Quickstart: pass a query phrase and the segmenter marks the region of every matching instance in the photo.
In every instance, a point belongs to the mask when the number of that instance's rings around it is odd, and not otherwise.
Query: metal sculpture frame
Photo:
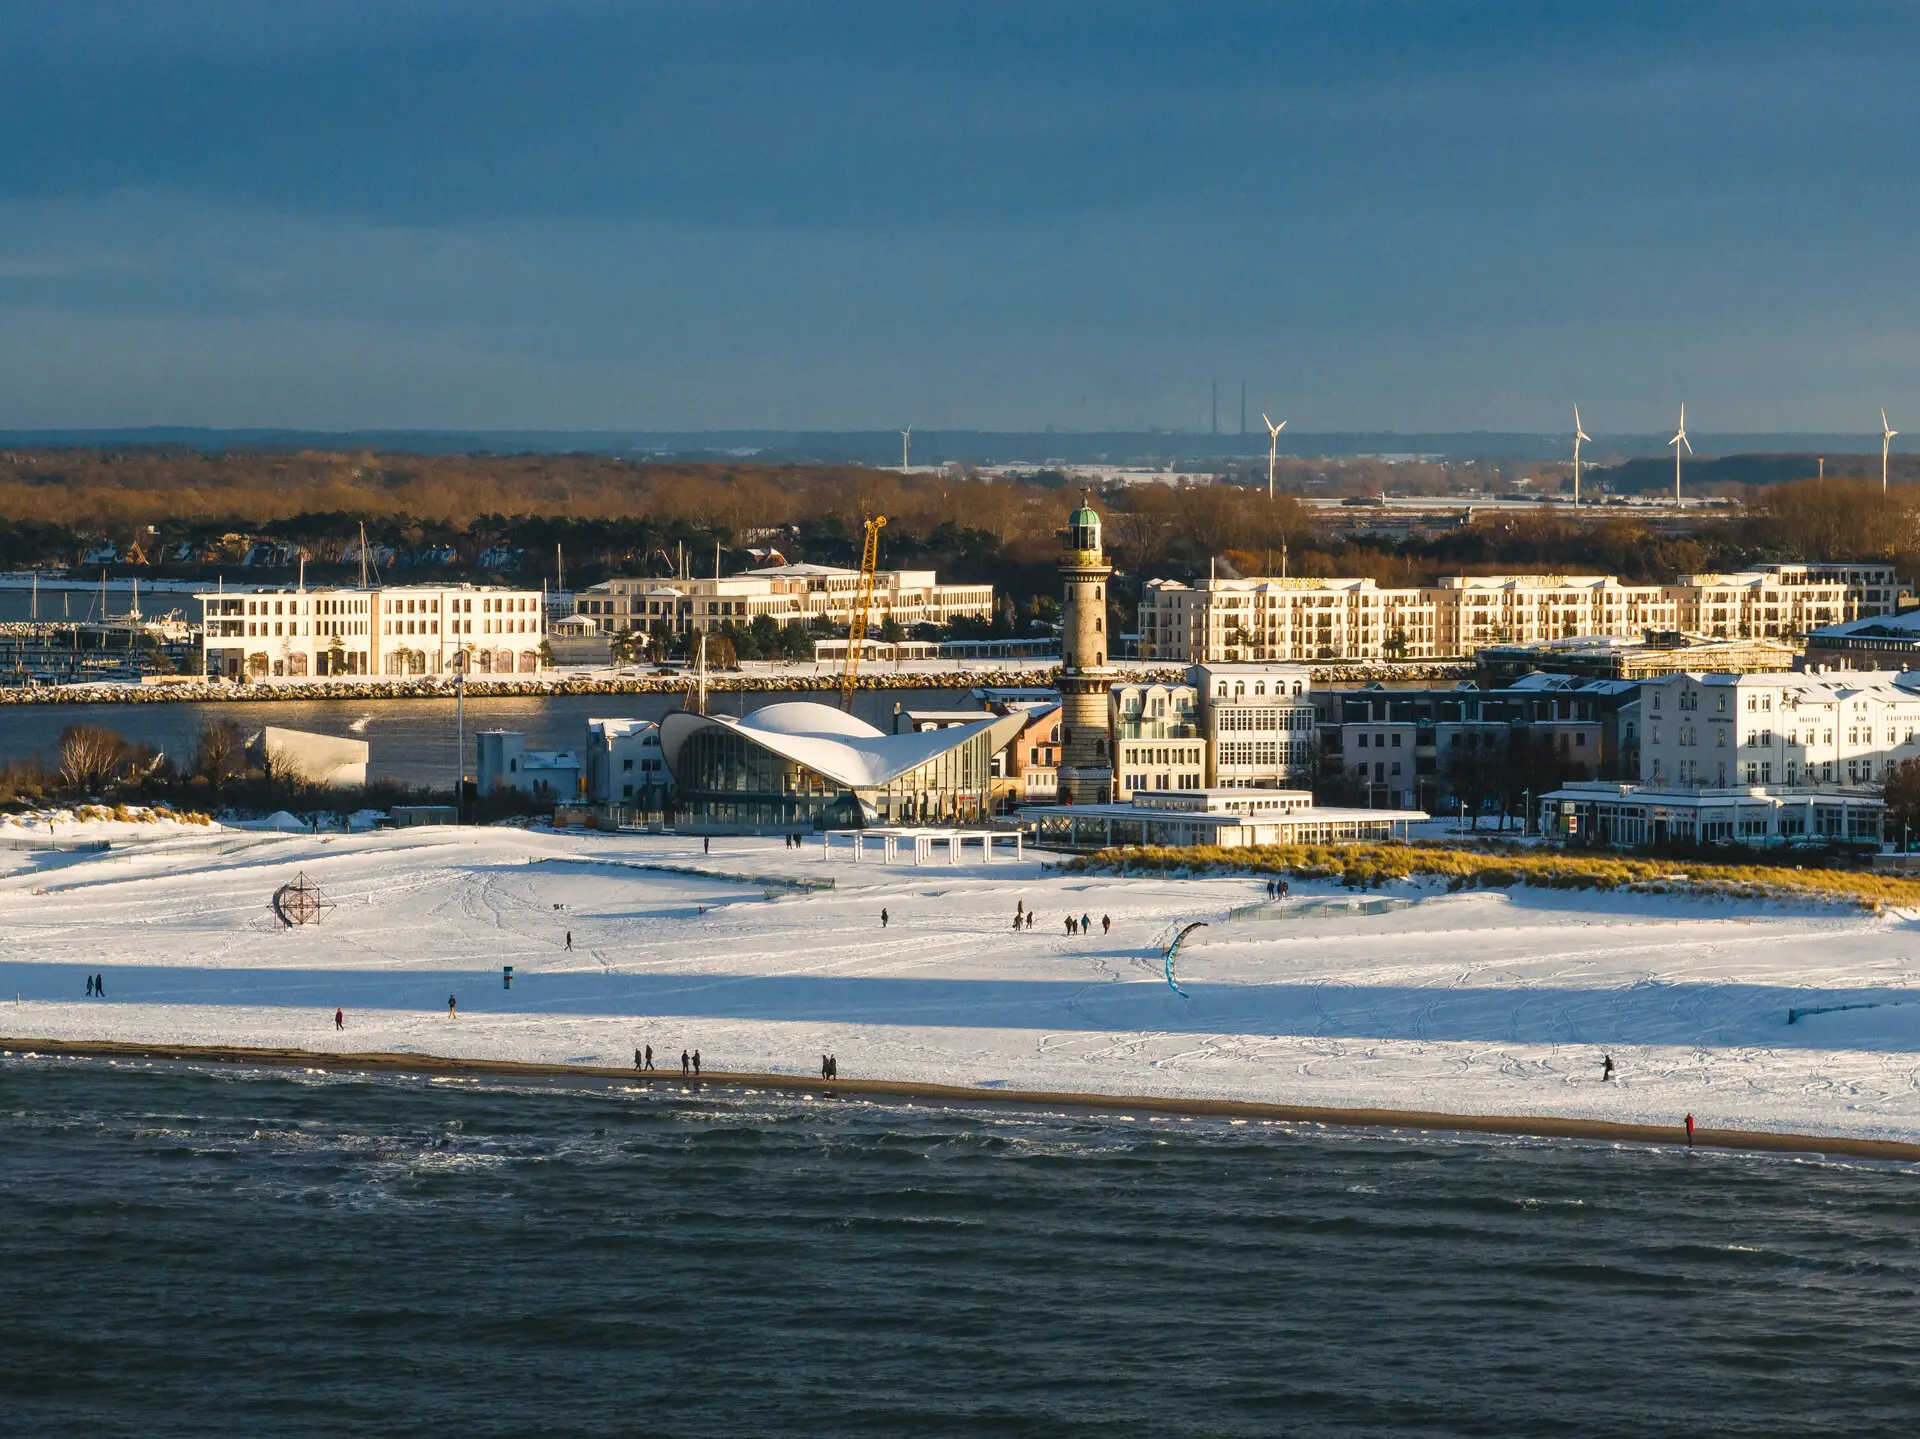
[[[336,905],[302,872],[297,873],[293,881],[283,885],[274,892],[271,903],[275,915],[286,928],[320,923]]]

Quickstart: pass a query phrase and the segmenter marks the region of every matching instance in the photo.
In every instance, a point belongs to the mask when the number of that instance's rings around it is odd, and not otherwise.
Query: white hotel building
[[[1920,672],[1882,673],[1840,672],[1781,674],[1679,674],[1641,682],[1641,783],[1686,787],[1761,786],[1831,786],[1868,788],[1884,780],[1888,764],[1920,756]]]
[[[1532,643],[1588,636],[1637,639],[1650,630],[1744,639],[1801,637],[1815,628],[1892,612],[1898,592],[1893,567],[1879,564],[1778,564],[1733,574],[1696,574],[1670,585],[1629,585],[1607,575],[1444,576],[1434,587],[1382,588],[1369,579],[1214,579],[1188,584],[1162,578],[1145,583],[1139,608],[1140,658],[1178,663],[1410,660],[1469,655],[1489,645]]]
[[[408,676],[452,673],[463,666],[468,674],[537,673],[542,668],[545,621],[541,591],[458,585],[410,585],[373,588],[309,588],[201,593],[205,671],[209,677],[230,679],[354,675]]]
[[[859,584],[859,570],[808,564],[792,564],[753,570],[735,576],[670,579],[616,576],[579,593],[575,613],[593,619],[607,635],[627,630],[650,631],[659,625],[676,634],[716,629],[727,622],[742,626],[765,614],[782,624],[797,620],[844,626],[851,621]],[[876,626],[890,617],[905,628],[921,623],[944,625],[957,617],[992,619],[994,599],[992,585],[939,585],[935,571],[885,570],[876,572],[868,622]]]
[[[1767,846],[1819,840],[1872,844],[1880,841],[1884,806],[1877,789],[1895,762],[1920,758],[1920,672],[1841,672],[1785,674],[1680,674],[1643,681],[1639,689],[1640,781],[1636,784],[1579,781],[1540,796],[1542,829],[1577,843],[1629,846],[1667,842]]]

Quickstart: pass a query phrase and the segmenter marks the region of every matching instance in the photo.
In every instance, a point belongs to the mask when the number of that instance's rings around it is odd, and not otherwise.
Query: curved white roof
[[[885,737],[885,733],[868,722],[832,706],[810,701],[789,701],[767,705],[737,720],[738,728],[755,732],[867,739]]]
[[[661,746],[668,768],[678,777],[678,755],[687,738],[702,728],[724,728],[740,732],[755,743],[851,789],[879,787],[987,731],[995,748],[1010,741],[1030,719],[1023,711],[1003,716],[983,714],[980,723],[900,734],[888,734],[829,705],[805,700],[771,705],[740,718],[675,712],[661,720]]]

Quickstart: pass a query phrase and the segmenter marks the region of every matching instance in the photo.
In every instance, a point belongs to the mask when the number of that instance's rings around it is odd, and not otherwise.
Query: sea
[[[1920,1174],[1904,1168],[1780,1156],[980,1107],[921,1107],[710,1088],[642,1091],[618,1082],[526,1082],[23,1057],[0,1059],[0,1430],[12,1435],[1250,1435],[1912,1435],[1920,1394]]]

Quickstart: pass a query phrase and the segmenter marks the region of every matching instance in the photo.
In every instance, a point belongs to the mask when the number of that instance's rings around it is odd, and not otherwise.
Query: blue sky
[[[143,425],[556,428],[1205,427],[1210,382],[1219,381],[1223,428],[1237,427],[1239,388],[1304,429],[1564,429],[1574,399],[1594,432],[1657,431],[1684,397],[1696,431],[1875,429],[1881,403],[1920,424],[1920,159],[1920,7],[1897,5],[1387,3],[811,4],[344,0],[0,0],[0,427]]]

